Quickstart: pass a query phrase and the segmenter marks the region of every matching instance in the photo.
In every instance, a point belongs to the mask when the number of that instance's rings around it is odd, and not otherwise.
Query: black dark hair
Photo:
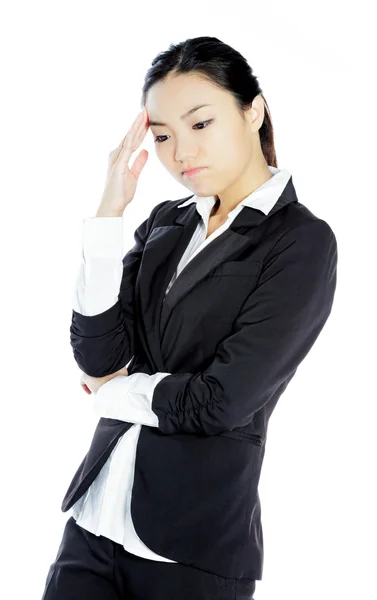
[[[207,79],[212,83],[232,93],[236,101],[236,105],[242,117],[245,118],[244,111],[250,107],[254,99],[259,93],[262,97],[265,105],[264,120],[259,132],[261,148],[267,164],[277,168],[277,163],[274,142],[274,133],[269,108],[258,81],[246,59],[236,50],[215,37],[204,36],[184,40],[177,44],[171,44],[168,49],[159,53],[152,61],[152,65],[147,72],[142,90],[141,107],[145,106],[148,90],[156,83],[166,78],[169,73],[175,75],[187,73],[197,73]]]

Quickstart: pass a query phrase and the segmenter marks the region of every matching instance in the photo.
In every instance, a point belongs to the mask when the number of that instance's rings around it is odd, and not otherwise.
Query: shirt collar
[[[234,211],[238,212],[245,206],[260,210],[267,215],[276,203],[278,199],[281,195],[291,175],[289,171],[268,165],[269,169],[273,176],[265,182],[239,203],[229,214],[230,217]],[[204,211],[211,211],[216,201],[214,196],[202,197],[195,195],[194,196],[178,206],[177,208],[185,207],[194,202],[197,204],[196,208],[202,216]]]

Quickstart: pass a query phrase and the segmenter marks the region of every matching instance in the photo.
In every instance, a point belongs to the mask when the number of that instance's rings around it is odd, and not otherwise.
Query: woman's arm
[[[83,372],[94,377],[102,377],[115,372],[128,364],[134,353],[134,324],[133,320],[134,288],[145,244],[152,227],[158,210],[168,200],[160,203],[153,208],[149,216],[134,232],[135,245],[122,259],[123,217],[100,217],[88,220],[84,225],[83,258],[76,285],[70,330],[70,341],[76,363]],[[112,240],[107,239],[110,233],[116,237]]]
[[[286,234],[278,241],[265,263],[257,286],[246,300],[229,336],[221,342],[210,366],[201,373],[161,374],[161,380],[152,379],[160,374],[149,375],[140,373],[127,377],[116,377],[99,389],[95,404],[95,412],[107,411],[105,416],[131,422],[139,422],[133,408],[138,397],[143,400],[144,420],[149,419],[149,424],[156,425],[166,434],[185,432],[213,435],[247,425],[258,411],[277,393],[276,401],[315,342],[331,312],[337,280],[337,243],[334,233],[325,221],[318,220],[309,222]],[[106,403],[106,393],[115,400],[111,405]],[[148,396],[148,378],[152,378]],[[134,383],[126,380],[136,376]]]
[[[150,375],[138,372],[127,376],[120,375],[112,378],[103,384],[94,395],[93,408],[95,413],[101,417],[118,419],[131,423],[136,423],[154,427],[158,427],[158,417],[151,409],[151,405],[154,389],[160,381],[171,373],[157,373]]]
[[[87,317],[101,314],[113,306],[118,299],[123,269],[122,261],[123,253],[123,217],[114,217],[110,218],[88,218],[83,221],[83,228],[82,261],[80,265],[73,295],[73,311]]]

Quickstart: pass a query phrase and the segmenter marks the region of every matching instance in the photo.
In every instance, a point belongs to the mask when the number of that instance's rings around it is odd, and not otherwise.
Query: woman
[[[298,201],[290,172],[277,168],[271,120],[260,86],[249,65],[237,51],[213,37],[199,37],[172,46],[155,58],[145,80],[142,100],[143,110],[118,148],[110,154],[107,184],[95,218],[84,222],[84,257],[77,285],[70,332],[74,356],[83,373],[81,382],[86,392],[94,394],[94,408],[100,419],[90,448],[74,476],[62,504],[63,513],[72,508],[57,555],[47,577],[43,600],[136,598],[140,600],[253,598],[256,582],[262,579],[263,539],[258,484],[264,456],[268,422],[276,403],[321,331],[331,311],[336,286],[337,242],[331,227]],[[129,159],[151,127],[158,158],[169,173],[192,192],[186,199],[161,201],[135,232],[135,245],[122,259],[122,215],[135,194],[137,182],[149,154],[142,149],[129,170]]]

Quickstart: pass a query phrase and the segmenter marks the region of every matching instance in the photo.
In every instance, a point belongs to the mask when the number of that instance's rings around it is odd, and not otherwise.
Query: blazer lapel
[[[162,306],[166,289],[189,242],[201,218],[194,204],[185,210],[177,209],[178,216],[172,225],[158,226],[153,229],[147,240],[144,250],[137,282],[141,318],[138,323],[139,332],[143,340],[143,347],[151,363],[158,372],[164,372],[163,359],[161,354],[159,326]]]
[[[224,262],[237,259],[245,249],[258,243],[262,229],[257,226],[287,203],[297,200],[291,178],[282,194],[268,215],[257,209],[245,206],[226,230],[199,252],[184,268],[174,282],[166,296],[165,292],[201,218],[194,202],[186,208],[178,209],[178,214],[172,225],[158,226],[153,229],[146,243],[141,264],[138,280],[142,319],[145,334],[144,345],[149,358],[159,372],[163,372],[165,368],[161,352],[162,340],[168,319],[178,302],[194,288],[211,271]]]

